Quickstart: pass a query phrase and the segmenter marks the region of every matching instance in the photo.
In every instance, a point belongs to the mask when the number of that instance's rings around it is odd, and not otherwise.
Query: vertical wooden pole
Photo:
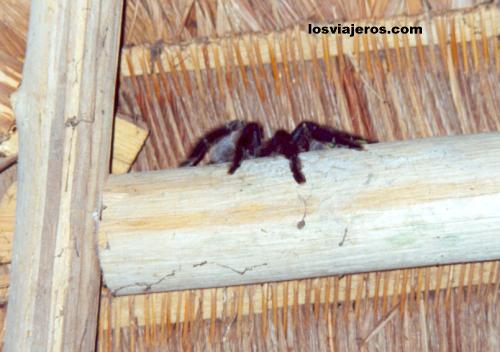
[[[20,139],[16,222],[5,339],[5,351],[86,351],[95,349],[95,342],[101,279],[96,248],[96,228],[100,215],[102,186],[109,171],[111,136],[123,0],[44,0],[31,0],[27,54],[23,70],[23,83],[13,98]]]

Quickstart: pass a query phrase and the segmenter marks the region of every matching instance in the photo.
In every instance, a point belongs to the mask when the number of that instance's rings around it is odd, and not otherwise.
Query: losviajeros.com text
[[[352,37],[357,34],[403,34],[422,34],[422,27],[418,26],[394,26],[390,27],[382,26],[361,26],[353,24],[349,25],[343,25],[341,24],[325,26],[317,26],[309,23],[308,28],[308,34],[341,34],[348,35]]]

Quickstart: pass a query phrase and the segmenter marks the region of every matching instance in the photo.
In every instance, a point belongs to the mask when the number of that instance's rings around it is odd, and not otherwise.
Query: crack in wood
[[[84,330],[80,339],[79,346],[79,350],[82,350],[82,348],[86,335],[87,335],[88,327],[89,316],[87,314],[87,317],[85,321]]]
[[[243,270],[239,270],[232,267],[228,265],[222,264],[215,262],[209,262],[205,260],[205,261],[200,262],[195,264],[193,264],[193,268],[196,267],[200,267],[208,264],[212,264],[220,267],[228,269],[238,274],[243,275],[247,272],[259,267],[268,265],[268,263],[264,263],[246,267]]]
[[[152,289],[152,287],[159,284],[167,278],[170,277],[175,276],[176,272],[176,270],[172,270],[170,273],[166,274],[156,281],[151,283],[143,282],[136,282],[132,284],[122,286],[111,292],[114,296],[115,295],[121,290],[132,287],[139,286],[144,286],[143,292],[150,292]]]
[[[80,257],[78,242],[78,238],[75,237],[74,242],[74,249],[77,256],[78,257]]]
[[[345,242],[348,232],[348,228],[346,227],[344,231],[344,234],[341,241],[338,244],[339,247],[343,246]]]
[[[205,260],[206,261],[203,261],[199,263],[193,264],[193,268],[196,267],[203,266],[209,263]]]
[[[230,266],[214,262],[213,264],[214,264],[220,267],[228,269],[238,274],[243,275],[247,272],[250,271],[254,270],[256,268],[269,265],[267,264],[269,263],[265,263],[254,265],[249,267],[245,267],[243,270],[238,270]]]
[[[73,249],[69,246],[61,248],[59,253],[55,254],[54,257],[59,258],[61,258],[64,253],[67,249]],[[80,257],[79,250],[78,252],[78,247],[75,239],[74,245],[73,248],[74,249],[77,256],[78,257]]]

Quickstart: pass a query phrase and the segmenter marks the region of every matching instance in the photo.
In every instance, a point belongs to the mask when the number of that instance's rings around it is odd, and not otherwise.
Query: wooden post
[[[26,59],[23,70],[23,83],[13,98],[20,141],[19,152],[18,185],[19,190],[5,338],[5,351],[89,351],[94,350],[100,290],[100,273],[96,249],[96,229],[101,209],[101,190],[109,171],[111,136],[122,7],[122,0],[96,1],[32,0]]]
[[[299,185],[293,180],[286,160],[282,158],[247,160],[234,175],[227,175],[227,165],[219,165],[112,176],[106,186],[103,201],[105,205],[99,235],[99,253],[105,283],[115,295],[245,284],[441,264],[500,259],[500,133],[423,139],[403,142],[372,144],[363,152],[341,149],[301,154],[307,183]]]

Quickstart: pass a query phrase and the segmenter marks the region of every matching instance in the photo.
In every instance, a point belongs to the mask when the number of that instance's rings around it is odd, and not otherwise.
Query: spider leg
[[[295,143],[293,143],[292,137],[289,132],[282,130],[278,130],[275,134],[271,140],[259,151],[259,156],[269,156],[273,154],[281,154],[289,160],[290,164],[290,168],[292,172],[294,178],[296,182],[300,184],[306,182],[305,176],[303,175],[301,161],[298,155],[300,151]]]
[[[241,163],[245,157],[256,157],[259,149],[261,145],[263,136],[263,131],[261,126],[257,123],[251,123],[247,124],[243,129],[239,138],[236,144],[236,147],[234,157],[230,167],[228,171],[229,174],[232,174],[240,167]]]
[[[309,149],[309,141],[312,139],[322,143],[332,143],[350,148],[361,150],[365,142],[372,143],[376,141],[366,140],[357,135],[329,128],[320,125],[309,121],[304,121],[298,125],[296,129],[292,133],[292,141],[298,146],[301,151],[305,151]]]
[[[290,157],[286,156],[290,161],[290,167],[294,178],[297,183],[301,184],[306,182],[306,178],[302,172],[302,166],[301,161],[298,155],[299,154],[295,154]]]
[[[204,157],[211,147],[213,145],[226,136],[235,131],[240,127],[242,122],[237,120],[235,120],[228,123],[224,126],[211,131],[208,133],[198,142],[189,155],[187,159],[180,164],[180,167],[190,166],[194,166],[198,164]]]

